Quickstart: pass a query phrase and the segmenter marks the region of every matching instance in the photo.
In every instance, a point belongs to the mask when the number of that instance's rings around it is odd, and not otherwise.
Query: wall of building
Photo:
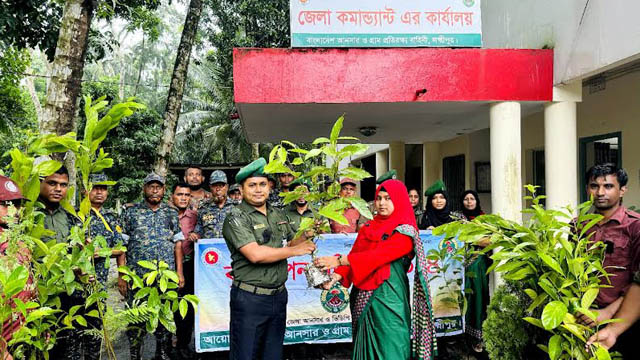
[[[483,47],[488,48],[554,48],[554,84],[566,83],[598,73],[607,68],[617,66],[636,59],[640,53],[640,22],[635,18],[640,9],[640,1],[600,1],[578,0],[563,1],[551,0],[482,0]]]
[[[640,93],[640,72],[635,72],[616,79],[607,81],[605,90],[590,94],[588,87],[583,88],[583,101],[577,104],[577,130],[579,138],[588,137],[616,132],[622,132],[622,165],[629,174],[628,190],[625,196],[625,204],[640,206],[640,103],[637,98]],[[542,112],[523,118],[522,125],[523,183],[531,183],[533,178],[531,151],[544,149],[544,117]],[[584,174],[578,173],[578,179],[582,178]]]

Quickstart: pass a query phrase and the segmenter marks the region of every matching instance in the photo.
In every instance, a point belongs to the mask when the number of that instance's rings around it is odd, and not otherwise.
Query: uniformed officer
[[[200,238],[222,238],[222,229],[225,218],[234,206],[234,202],[228,197],[227,192],[228,183],[226,174],[219,170],[215,170],[210,177],[210,187],[212,195],[211,200],[204,203],[199,210],[197,224],[194,231]]]
[[[41,183],[38,201],[44,205],[44,228],[55,232],[54,237],[58,243],[67,242],[72,227],[79,224],[78,220],[61,207],[61,201],[66,198],[69,185],[69,176],[67,168],[63,166],[54,173],[44,178]],[[54,347],[50,352],[51,359],[81,359],[83,340],[82,331],[79,329],[68,329],[61,332]],[[82,305],[85,303],[81,290],[76,290],[70,295],[64,293],[60,295],[61,309],[68,312],[73,306]],[[45,238],[45,240],[50,240],[50,238]]]
[[[309,233],[293,239],[294,234],[285,215],[267,203],[269,187],[267,178],[263,171],[267,161],[261,158],[241,169],[235,179],[242,187],[243,202],[232,209],[224,223],[223,229],[224,237],[231,254],[233,280],[230,297],[230,359],[239,360],[259,358],[269,360],[282,359],[282,348],[286,324],[286,307],[288,298],[285,282],[288,277],[286,258],[309,254],[315,249],[315,245],[309,241],[313,234]]]
[[[162,201],[165,191],[165,178],[152,172],[145,177],[143,186],[144,200],[126,209],[122,216],[123,232],[129,236],[126,257],[127,264],[140,278],[147,270],[138,265],[138,261],[145,260],[151,261],[155,260],[167,262],[170,269],[175,269],[180,279],[179,287],[185,286],[182,265],[182,242],[184,238],[179,225],[178,211]],[[169,359],[170,343],[170,333],[159,323],[156,333],[156,359]],[[140,359],[140,350],[143,332],[133,329],[127,331],[131,346],[131,359],[136,360]],[[133,300],[133,294],[129,293],[128,300],[130,304]]]
[[[228,192],[229,198],[233,200],[234,205],[236,205],[240,203],[242,199],[242,196],[239,184],[235,183],[230,186]]]
[[[312,211],[308,202],[304,198],[300,198],[290,203],[286,211],[286,214],[288,218],[293,231],[297,232],[300,226],[303,217],[312,217],[313,215]],[[309,184],[301,182],[298,178],[291,185],[292,190],[297,190],[299,186],[305,187],[308,191],[309,187]]]
[[[122,235],[122,231],[118,217],[115,211],[103,208],[109,194],[108,188],[106,184],[108,180],[106,174],[92,174],[89,179],[92,184],[92,188],[88,195],[91,205],[91,212],[88,233],[88,241],[96,241],[98,236],[102,236],[105,241],[105,246],[112,247],[119,245],[127,245]],[[84,335],[85,353],[85,359],[99,359],[100,355],[101,339],[91,335]],[[109,271],[109,262],[103,257],[96,257],[94,263],[97,280],[103,289],[106,289],[106,285]],[[113,250],[111,256],[117,258],[117,265],[121,266],[125,264],[125,254],[120,250]],[[91,327],[101,329],[102,325],[100,319],[93,317],[85,317]],[[118,286],[119,290],[122,295],[126,294],[126,283],[120,275],[118,278]]]

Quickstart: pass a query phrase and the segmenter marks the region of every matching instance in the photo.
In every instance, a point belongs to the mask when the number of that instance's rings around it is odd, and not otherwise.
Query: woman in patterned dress
[[[434,355],[435,333],[426,269],[426,261],[421,241],[419,237],[414,213],[408,197],[407,190],[402,182],[395,180],[387,180],[377,187],[375,198],[376,216],[362,227],[348,256],[329,256],[316,259],[316,265],[324,269],[335,269],[331,280],[322,286],[329,290],[338,280],[346,287],[353,285],[350,298],[351,306],[354,346],[353,359],[432,359]],[[415,255],[416,269],[413,296],[413,310],[410,305],[410,293],[407,272]]]

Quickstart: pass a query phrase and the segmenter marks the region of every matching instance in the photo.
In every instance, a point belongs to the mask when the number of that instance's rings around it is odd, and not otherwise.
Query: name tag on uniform
[[[265,228],[265,224],[260,223],[262,224],[257,224],[253,226],[253,229],[256,230],[263,228]]]
[[[283,225],[289,223],[286,221],[280,221],[282,222],[278,222],[277,225]]]

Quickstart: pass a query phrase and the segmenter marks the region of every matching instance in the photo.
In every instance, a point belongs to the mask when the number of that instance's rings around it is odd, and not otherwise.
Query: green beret
[[[264,168],[268,162],[263,158],[258,158],[249,164],[239,170],[239,171],[236,175],[235,179],[237,183],[241,183],[245,180],[250,177],[268,177],[264,172]]]
[[[310,191],[311,187],[311,182],[307,179],[297,178],[290,184],[289,189],[294,189],[298,186],[306,186]]]
[[[438,180],[428,188],[427,189],[424,193],[426,197],[431,196],[437,192],[442,191],[446,191],[446,189],[445,185],[442,180]]]
[[[377,178],[376,183],[378,185],[387,180],[392,179],[396,179],[397,177],[397,171],[394,169],[383,174],[379,177]]]

